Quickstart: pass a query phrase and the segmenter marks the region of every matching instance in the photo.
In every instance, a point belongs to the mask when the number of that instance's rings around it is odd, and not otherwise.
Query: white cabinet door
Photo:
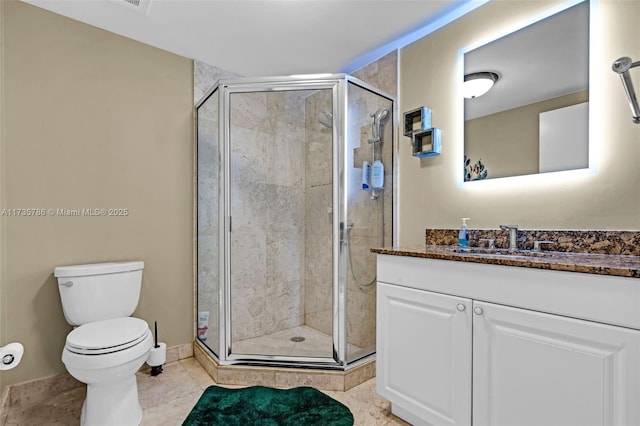
[[[377,292],[377,392],[392,402],[395,412],[414,424],[467,425],[471,423],[471,341],[472,325],[471,300],[397,286],[378,283]]]
[[[564,425],[640,425],[640,331],[482,302],[474,302],[473,331],[473,426],[486,425]]]

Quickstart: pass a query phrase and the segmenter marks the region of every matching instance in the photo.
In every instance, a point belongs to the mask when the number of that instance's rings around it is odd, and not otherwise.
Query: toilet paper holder
[[[163,342],[158,343],[157,321],[154,321],[154,328],[155,336],[154,338],[155,344],[150,350],[147,361],[146,361],[149,366],[151,366],[151,376],[156,376],[162,373],[163,369],[162,365],[166,362],[166,344]]]
[[[14,368],[19,364],[24,353],[24,346],[20,343],[14,342],[0,348],[0,370],[8,370]]]
[[[15,356],[12,354],[7,354],[3,356],[2,360],[2,364],[5,365],[9,365],[13,363],[15,359]]]

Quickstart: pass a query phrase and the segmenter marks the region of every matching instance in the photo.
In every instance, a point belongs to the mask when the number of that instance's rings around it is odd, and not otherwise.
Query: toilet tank
[[[75,326],[102,320],[131,316],[137,306],[139,300],[144,262],[140,261],[61,266],[54,268],[54,275],[57,279],[60,297],[65,318],[68,323]]]

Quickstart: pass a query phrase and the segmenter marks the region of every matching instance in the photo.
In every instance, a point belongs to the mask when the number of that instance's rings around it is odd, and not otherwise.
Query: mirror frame
[[[486,37],[459,49],[457,63],[455,97],[457,122],[460,137],[456,144],[456,162],[455,173],[457,186],[466,188],[498,184],[498,185],[515,183],[520,184],[538,182],[543,183],[560,179],[564,180],[576,177],[596,175],[597,171],[597,152],[598,138],[594,137],[596,124],[594,121],[596,108],[589,107],[589,122],[588,126],[589,140],[589,156],[587,168],[531,174],[527,174],[469,181],[464,181],[463,165],[464,161],[464,98],[462,88],[462,84],[464,80],[464,54],[511,34],[581,3],[587,3],[589,7],[589,101],[597,99],[592,96],[594,86],[593,81],[597,75],[595,71],[596,56],[594,46],[597,30],[596,21],[598,0],[569,0],[560,3],[528,18],[506,26]]]

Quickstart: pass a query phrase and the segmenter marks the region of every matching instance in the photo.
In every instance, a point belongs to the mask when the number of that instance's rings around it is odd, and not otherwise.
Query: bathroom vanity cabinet
[[[393,413],[416,425],[590,425],[597,424],[640,425],[640,281],[634,278],[523,268],[378,254],[377,333],[377,392],[392,402]]]

